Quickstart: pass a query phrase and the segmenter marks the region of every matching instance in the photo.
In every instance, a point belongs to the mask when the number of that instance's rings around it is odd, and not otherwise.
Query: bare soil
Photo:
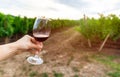
[[[98,62],[92,59],[91,56],[96,55],[100,53],[102,53],[106,55],[113,55],[120,56],[120,50],[116,49],[105,48],[100,52],[96,51],[99,49],[97,47],[93,48],[95,47],[90,48],[88,47],[86,39],[80,35],[81,34],[76,31],[75,31],[73,27],[69,28],[66,28],[62,30],[62,29],[57,31],[57,30],[52,33],[51,36],[48,40],[44,42],[44,47],[43,49],[45,53],[42,55],[38,55],[40,56],[44,59],[44,63],[40,65],[35,66],[30,64],[26,61],[26,58],[32,54],[28,53],[25,53],[18,55],[14,57],[1,62],[0,63],[0,77],[42,77],[41,74],[46,73],[47,73],[49,77],[54,77],[54,73],[61,73],[65,76],[63,77],[75,77],[76,74],[79,77],[110,77],[106,74],[110,71],[112,71],[110,68],[105,66],[105,65]],[[120,61],[120,59],[116,60],[119,61]],[[33,75],[35,76],[32,76]]]

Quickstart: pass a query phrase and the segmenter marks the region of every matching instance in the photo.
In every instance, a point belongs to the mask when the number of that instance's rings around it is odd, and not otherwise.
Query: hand
[[[32,37],[28,35],[26,35],[14,43],[18,46],[18,48],[21,52],[26,51],[36,54],[38,54],[38,52],[42,49],[43,45],[42,43],[37,41]]]

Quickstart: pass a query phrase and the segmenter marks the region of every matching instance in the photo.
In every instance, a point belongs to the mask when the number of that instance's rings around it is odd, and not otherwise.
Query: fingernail
[[[38,54],[38,51],[36,51],[35,54]]]
[[[38,46],[41,48],[44,46],[40,45]]]

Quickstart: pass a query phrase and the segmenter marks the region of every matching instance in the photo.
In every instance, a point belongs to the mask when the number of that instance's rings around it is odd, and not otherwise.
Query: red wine
[[[36,40],[42,42],[48,39],[49,35],[45,34],[47,35],[43,34],[34,33],[33,35]]]

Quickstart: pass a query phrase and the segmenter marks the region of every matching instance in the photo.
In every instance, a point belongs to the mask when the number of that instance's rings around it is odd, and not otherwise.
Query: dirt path
[[[30,65],[28,62],[27,64],[26,57],[32,54],[26,53],[19,55],[16,56],[10,59],[6,60],[2,62],[0,62],[0,77],[42,77],[41,74],[48,74],[49,76],[50,77],[54,77],[54,74],[57,73],[61,73],[65,76],[63,77],[76,77],[74,76],[83,77],[109,77],[105,75],[109,69],[103,65],[94,61],[89,58],[92,54],[96,54],[96,52],[90,51],[86,51],[78,47],[83,47],[83,43],[82,40],[84,40],[78,32],[73,29],[75,28],[71,28],[61,31],[59,31],[51,35],[51,36],[44,44],[44,49],[42,49],[46,52],[42,57],[44,60],[44,64],[37,66]],[[77,43],[80,42],[79,44]],[[79,45],[81,46],[78,46]]]

